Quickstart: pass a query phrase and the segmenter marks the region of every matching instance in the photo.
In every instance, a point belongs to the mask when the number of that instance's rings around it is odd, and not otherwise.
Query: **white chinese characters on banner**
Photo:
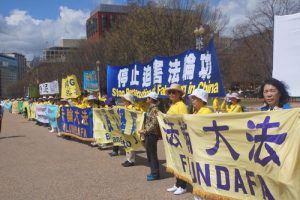
[[[184,64],[183,75],[182,77],[183,81],[188,80],[193,80],[194,78],[195,64],[196,58],[194,54],[195,53],[190,53],[190,54],[185,56],[184,60]]]
[[[170,84],[174,83],[178,83],[179,81],[180,65],[180,61],[176,58],[174,62],[170,61],[169,64],[169,71],[168,69],[169,74],[168,81]]]
[[[147,87],[151,86],[151,69],[152,69],[150,65],[149,65],[145,67],[144,66],[143,75],[143,80],[142,87]]]
[[[162,71],[163,65],[163,61],[161,60],[157,60],[155,59],[153,63],[153,84],[160,84],[162,83],[163,69]]]
[[[137,67],[135,64],[134,69],[132,69],[131,79],[130,84],[130,86],[135,85],[139,86],[137,85],[139,85],[139,80],[138,82],[137,77],[139,74],[139,70],[138,72]]]
[[[212,68],[211,55],[207,50],[207,53],[205,54],[201,54],[200,59],[201,65],[201,69],[199,73],[199,77],[201,77],[204,81],[207,78],[208,79],[212,78],[211,77]]]
[[[119,70],[118,77],[118,85],[119,89],[121,87],[125,87],[128,80],[128,68],[124,68],[124,69]]]

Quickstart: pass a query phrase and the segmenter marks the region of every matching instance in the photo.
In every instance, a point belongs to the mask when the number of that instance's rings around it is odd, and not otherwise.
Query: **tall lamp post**
[[[203,40],[203,35],[205,31],[204,27],[202,25],[198,28],[196,27],[194,31],[196,42],[196,49],[200,50],[202,49],[204,45]]]
[[[101,89],[100,85],[101,87],[100,82],[99,72],[100,70],[100,63],[102,63],[98,60],[97,59],[96,64],[97,76],[98,84],[99,92],[99,96],[101,96],[101,92],[100,87]]]

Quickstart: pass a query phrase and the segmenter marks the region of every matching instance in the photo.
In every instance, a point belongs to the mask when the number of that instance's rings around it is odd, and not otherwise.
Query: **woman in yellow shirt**
[[[167,110],[167,114],[188,114],[187,106],[184,103],[182,99],[183,94],[184,96],[184,92],[181,88],[179,84],[173,84],[168,88],[166,89],[166,93],[167,93],[171,102],[171,105],[168,111]],[[184,181],[178,178],[176,178],[176,184],[170,188],[167,189],[168,192],[172,192],[176,195],[178,195],[186,193],[186,187],[187,183]]]
[[[194,113],[192,113],[198,115],[201,114],[208,114],[213,113],[211,109],[207,107],[208,95],[203,89],[195,89],[191,95],[189,97],[192,103],[194,109]],[[200,200],[203,199],[197,196],[194,196],[194,200]]]
[[[194,110],[194,114],[208,114],[212,113],[212,110],[205,105],[207,105],[208,95],[203,89],[195,89],[191,95],[189,97],[191,100]]]
[[[242,106],[240,104],[240,98],[238,94],[239,93],[234,93],[236,92],[232,93],[229,97],[230,101],[231,101],[231,105],[226,108],[226,110],[228,113],[237,112],[243,112]]]

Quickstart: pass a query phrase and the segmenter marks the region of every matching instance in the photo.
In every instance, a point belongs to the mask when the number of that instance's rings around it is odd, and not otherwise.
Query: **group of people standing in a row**
[[[144,137],[144,141],[150,168],[150,172],[147,176],[147,181],[159,180],[160,176],[160,172],[157,151],[157,143],[160,137],[160,130],[157,118],[158,112],[160,111],[158,105],[158,94],[154,92],[151,92],[143,98],[146,101],[141,101],[137,103],[132,95],[128,93],[121,97],[121,104],[127,109],[135,111],[146,111],[146,116],[143,129],[137,131]],[[210,114],[216,112],[243,112],[244,110],[240,103],[241,100],[238,94],[234,92],[229,95],[228,94],[220,107],[216,97],[213,101],[212,110],[208,105],[208,94],[202,89],[195,89],[188,97],[193,108],[190,113],[188,107],[184,102],[183,96],[184,98],[185,93],[179,84],[173,84],[165,90],[171,103],[168,110],[166,113],[170,115],[179,114],[187,114],[189,113],[197,115]],[[264,101],[264,105],[261,109],[262,111],[266,111],[291,108],[288,103],[290,97],[285,86],[282,82],[272,78],[272,79],[265,81],[261,86],[260,94]],[[68,100],[62,99],[55,101],[53,97],[49,97],[48,100],[39,99],[37,103],[59,104],[59,107],[66,106],[76,106],[80,108],[88,108],[111,107],[115,106],[117,101],[112,97],[107,97],[101,100],[93,95],[88,95],[77,100]],[[177,195],[186,193],[187,183],[177,177],[175,184],[171,187],[166,190]],[[130,167],[135,165],[135,151],[128,151],[126,154],[126,160],[121,164],[125,167]],[[119,147],[114,145],[110,156],[119,156]],[[0,112],[0,121],[2,117],[1,110]],[[200,199],[202,198],[194,196],[195,199]],[[1,122],[0,124],[0,132],[1,130]]]
[[[157,119],[157,115],[158,111],[157,102],[158,95],[154,92],[152,92],[145,97],[150,106],[147,112],[147,116],[145,125],[145,129],[139,131],[140,133],[145,135],[145,148],[146,146],[148,160],[150,164],[150,172],[147,176],[148,181],[156,180],[160,178],[157,154],[157,142],[159,138],[159,127]],[[260,95],[264,100],[264,105],[259,109],[262,111],[268,111],[291,108],[288,102],[290,98],[285,84],[276,79],[273,78],[265,81],[261,86]],[[179,84],[172,84],[166,91],[170,101],[170,106],[167,113],[171,115],[176,114],[187,114],[189,113],[186,105],[183,100],[184,92]],[[192,114],[209,114],[214,112],[207,106],[208,100],[208,94],[202,89],[196,89],[188,96],[193,107]],[[215,112],[243,112],[243,108],[240,104],[240,99],[237,93],[232,93],[226,97],[220,108],[213,104],[213,108]],[[187,183],[179,178],[176,178],[175,184],[166,190],[176,195],[180,195],[186,193]],[[194,195],[194,199],[202,199],[199,197]],[[212,103],[216,105],[216,100]]]

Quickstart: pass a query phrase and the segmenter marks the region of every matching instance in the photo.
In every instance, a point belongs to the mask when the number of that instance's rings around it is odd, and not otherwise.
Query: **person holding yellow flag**
[[[171,102],[171,105],[168,111],[167,110],[167,114],[173,115],[174,114],[188,114],[187,106],[185,104],[182,99],[182,97],[184,94],[184,92],[179,84],[170,84],[172,85],[168,88],[166,90],[167,95],[168,95]],[[173,192],[173,194],[178,195],[186,193],[186,187],[187,183],[184,181],[178,178],[176,178],[176,182],[175,185],[167,189],[168,192]]]

